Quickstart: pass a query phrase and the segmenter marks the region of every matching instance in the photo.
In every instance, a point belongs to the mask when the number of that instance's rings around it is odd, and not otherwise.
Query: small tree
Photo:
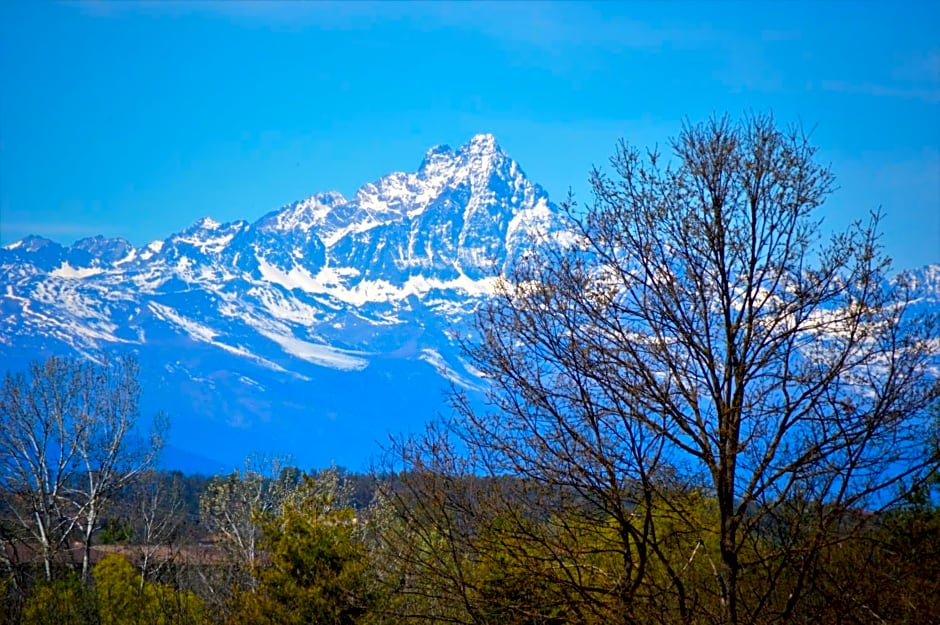
[[[180,528],[184,521],[180,474],[172,473],[162,473],[152,470],[146,472],[133,486],[129,493],[130,499],[129,521],[136,552],[136,563],[140,571],[140,580],[141,586],[149,579],[159,578],[161,571],[172,562],[170,550],[177,541]]]
[[[80,463],[80,474],[73,493],[78,514],[78,526],[82,533],[83,555],[82,577],[86,582],[90,571],[90,552],[95,532],[99,529],[103,507],[122,489],[140,478],[142,473],[153,466],[163,446],[167,427],[165,415],[158,415],[151,425],[149,437],[140,436],[136,429],[139,413],[139,365],[134,357],[125,357],[113,362],[107,360],[100,366],[87,369],[84,377],[82,403],[89,408],[78,416],[83,422],[74,443]]]
[[[203,601],[193,593],[163,584],[146,581],[141,584],[139,571],[121,555],[109,554],[96,564],[93,570],[95,597],[98,608],[98,621],[103,625],[123,625],[131,623],[151,623],[163,625],[198,625],[209,622]]]
[[[511,269],[477,319],[478,340],[467,347],[470,360],[490,382],[490,409],[480,410],[458,394],[459,420],[450,427],[467,451],[466,472],[519,476],[521,487],[542,497],[515,494],[501,506],[519,533],[537,541],[565,572],[574,595],[599,608],[617,600],[622,621],[647,618],[630,606],[669,601],[663,620],[733,623],[791,619],[818,570],[819,556],[832,542],[847,540],[865,514],[890,506],[924,479],[937,452],[928,446],[929,411],[940,391],[928,367],[937,333],[937,315],[913,313],[904,279],[887,281],[889,262],[879,247],[879,214],[823,241],[817,211],[833,188],[833,177],[800,129],[780,130],[768,116],[753,116],[736,123],[724,118],[686,127],[672,143],[671,159],[621,144],[611,163],[616,175],[593,172],[594,203],[583,218],[567,207],[575,235],[537,249]],[[594,537],[621,557],[619,566],[586,576],[573,549],[574,531],[592,520],[613,530]],[[448,447],[435,437],[400,449],[406,466],[449,472]],[[446,516],[465,541],[474,507],[418,489],[426,502],[450,507]],[[676,493],[699,494],[715,509],[714,524],[699,522],[700,510],[673,505]],[[560,513],[563,520],[548,532],[526,530],[530,518]],[[707,561],[712,584],[693,584]],[[670,541],[665,528],[682,528],[684,540]],[[685,545],[683,554],[670,553],[671,545]]]
[[[52,579],[51,566],[55,555],[76,530],[83,539],[83,580],[87,580],[90,569],[90,552],[95,532],[99,527],[102,509],[116,492],[134,480],[141,471],[152,465],[162,447],[167,424],[163,416],[155,417],[148,439],[138,432],[139,404],[138,364],[131,355],[114,360],[105,359],[100,363],[69,358],[52,357],[41,363],[33,363],[29,375],[8,373],[0,391],[0,494],[5,508],[40,548],[46,579]]]
[[[348,625],[368,621],[375,599],[370,578],[368,554],[359,534],[358,522],[349,500],[351,491],[334,468],[314,475],[303,475],[296,489],[280,509],[267,511],[257,517],[264,533],[263,542],[269,560],[259,567],[257,587],[237,594],[229,623],[262,623]]]
[[[207,530],[215,535],[219,544],[227,553],[230,565],[216,572],[224,572],[227,579],[206,580],[211,590],[219,593],[219,603],[224,605],[229,591],[244,587],[253,587],[256,583],[256,575],[263,534],[260,519],[279,510],[295,491],[299,477],[299,471],[286,465],[285,459],[253,456],[246,459],[243,470],[236,470],[228,475],[215,477],[209,483],[200,499],[200,516]]]

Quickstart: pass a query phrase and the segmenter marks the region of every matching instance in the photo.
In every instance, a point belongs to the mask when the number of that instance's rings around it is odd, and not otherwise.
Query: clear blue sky
[[[559,200],[570,186],[581,200],[588,198],[587,173],[592,164],[604,164],[619,137],[643,145],[666,142],[685,118],[700,120],[714,113],[773,110],[780,122],[803,121],[833,167],[841,189],[825,208],[826,224],[839,227],[881,205],[886,212],[885,241],[898,269],[940,261],[940,7],[937,2],[733,2],[424,4],[296,2],[285,3],[97,2],[58,4],[9,0],[0,4],[0,242],[6,244],[33,232],[66,243],[96,233],[127,238],[138,245],[167,236],[207,214],[218,220],[253,219],[285,203],[331,188],[350,195],[362,184],[394,170],[415,170],[428,146],[441,143],[460,145],[476,132],[492,132],[529,175]]]

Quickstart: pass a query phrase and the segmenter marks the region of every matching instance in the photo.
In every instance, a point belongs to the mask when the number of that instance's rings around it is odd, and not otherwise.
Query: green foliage
[[[40,583],[36,587],[24,606],[22,617],[22,625],[82,625],[96,622],[96,608],[93,592],[83,585],[77,576],[73,575],[65,579]]]
[[[570,572],[570,567],[553,560],[549,552],[532,541],[527,541],[512,529],[514,524],[498,518],[481,532],[477,555],[468,571],[469,578],[475,580],[475,607],[476,617],[484,622],[503,623],[517,625],[552,625],[572,622],[575,611],[571,609],[572,597],[566,591],[563,577]]]
[[[133,536],[133,531],[129,523],[122,519],[114,518],[108,518],[97,537],[99,544],[125,544],[129,542]]]
[[[376,599],[370,589],[368,554],[357,532],[357,519],[353,510],[345,505],[337,471],[326,471],[316,476],[304,475],[298,488],[288,499],[280,512],[266,514],[260,521],[269,562],[261,567],[257,588],[238,593],[230,624],[268,623],[288,625],[314,623],[326,625],[348,625],[365,622]]]
[[[406,523],[393,506],[379,505],[357,516],[349,504],[350,487],[336,470],[302,476],[279,510],[255,517],[263,537],[252,587],[240,587],[224,612],[212,613],[205,605],[210,592],[196,584],[171,586],[142,578],[140,571],[119,554],[100,559],[87,586],[74,575],[24,588],[25,604],[6,605],[0,622],[59,625],[236,625],[416,623],[438,622],[521,625],[597,624],[615,622],[708,624],[720,618],[718,519],[715,498],[696,489],[673,489],[633,509],[632,524],[650,519],[658,533],[648,547],[660,553],[641,561],[638,546],[623,540],[618,522],[602,515],[574,514],[570,508],[536,516],[523,496],[512,501],[512,508],[476,517],[441,516],[426,524]],[[766,571],[741,577],[739,591],[747,607],[750,596],[766,597],[762,615],[746,615],[747,623],[787,622],[817,625],[894,623],[916,625],[940,622],[936,598],[940,592],[940,512],[928,499],[881,513],[852,512],[856,525],[831,526],[825,533],[805,520],[819,503],[794,497],[771,522],[755,525],[740,554],[748,570]],[[789,588],[804,583],[800,600],[788,608]],[[625,567],[642,565],[648,569],[642,578],[629,574]],[[689,610],[683,613],[676,593],[681,593]],[[376,549],[376,544],[393,536],[386,549]],[[395,562],[393,555],[411,558],[407,563]],[[642,582],[632,590],[627,584],[639,578]],[[460,525],[465,530],[459,538],[453,531]],[[800,547],[805,558],[791,556]]]
[[[101,625],[123,625],[128,624],[151,625],[194,625],[207,622],[201,600],[190,592],[176,590],[169,586],[143,581],[137,570],[122,556],[112,554],[103,558],[93,569]]]
[[[912,506],[868,519],[863,540],[854,541],[827,548],[820,556],[820,573],[814,581],[812,592],[800,612],[806,614],[815,614],[818,622],[892,623],[912,625],[926,625],[940,622],[940,604],[936,601],[940,593],[940,509],[921,506]]]

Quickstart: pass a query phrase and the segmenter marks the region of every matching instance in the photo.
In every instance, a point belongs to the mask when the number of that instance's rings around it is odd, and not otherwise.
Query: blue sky
[[[394,170],[415,170],[427,148],[440,143],[460,145],[477,132],[493,132],[505,150],[557,200],[571,187],[580,201],[589,199],[587,177],[592,164],[604,164],[620,137],[640,145],[665,144],[686,118],[697,121],[716,113],[772,110],[781,123],[802,121],[834,170],[840,189],[823,209],[827,226],[840,227],[882,205],[885,212],[884,241],[898,269],[940,260],[940,3],[789,2],[523,3],[337,3],[323,2],[175,2],[0,3],[0,242],[6,244],[33,232],[66,243],[95,233],[125,237],[138,245],[167,236],[207,214],[218,220],[254,219],[283,204],[331,188],[350,196],[360,185]]]

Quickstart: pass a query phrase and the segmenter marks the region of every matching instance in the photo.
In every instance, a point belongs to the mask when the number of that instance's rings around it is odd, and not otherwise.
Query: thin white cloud
[[[415,3],[412,14],[438,21],[441,25],[480,31],[498,39],[531,45],[549,52],[574,46],[608,49],[657,49],[665,47],[692,49],[722,41],[723,35],[710,27],[675,22],[661,26],[622,16],[604,15],[586,3],[548,3],[504,2],[458,3]]]
[[[916,52],[896,64],[892,69],[892,76],[893,80],[921,83],[931,83],[935,86],[940,86],[940,49],[935,48],[929,50]]]
[[[479,32],[501,41],[527,44],[552,54],[573,46],[622,49],[656,49],[664,47],[693,49],[723,41],[728,35],[707,26],[675,23],[662,26],[620,16],[605,15],[584,3],[476,2],[316,1],[197,1],[175,2],[144,0],[136,2],[117,2],[102,0],[87,0],[77,5],[86,15],[105,18],[120,14],[169,15],[213,14],[241,22],[278,27],[299,27],[314,26],[331,29],[366,29],[378,22],[396,22],[422,30],[449,28]]]
[[[831,92],[880,97],[920,100],[932,103],[940,102],[940,88],[928,88],[900,86],[866,82],[853,82],[826,80],[821,83],[822,90]]]
[[[60,222],[41,222],[37,221],[25,222],[14,222],[0,221],[0,239],[5,243],[21,239],[30,235],[44,236],[50,238],[62,237],[73,238],[78,238],[100,234],[107,236],[113,235],[113,230],[96,225]]]
[[[99,18],[109,18],[120,15],[133,14],[148,16],[214,15],[238,21],[275,27],[290,26],[317,26],[331,28],[358,27],[369,23],[386,8],[396,3],[356,2],[343,2],[327,0],[307,1],[266,0],[262,1],[235,0],[205,1],[192,0],[175,2],[163,0],[142,0],[135,2],[115,2],[111,0],[86,0],[75,5],[87,16]]]

